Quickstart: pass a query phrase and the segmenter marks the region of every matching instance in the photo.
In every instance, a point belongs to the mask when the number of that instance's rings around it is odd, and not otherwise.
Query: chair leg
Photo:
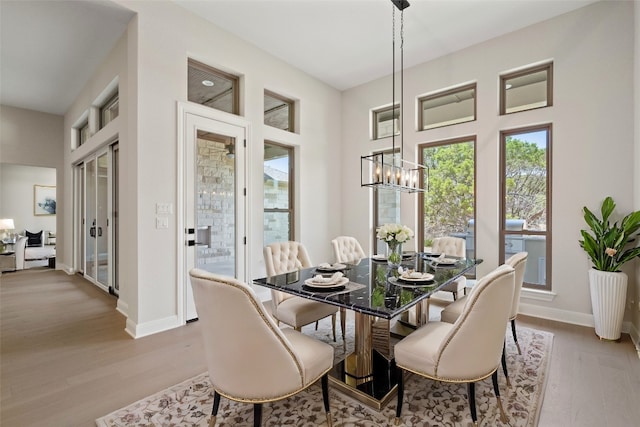
[[[340,321],[341,331],[343,339],[343,347],[346,352],[346,309],[342,307],[340,309]]]
[[[508,419],[502,405],[500,395],[497,376],[497,369],[492,375],[492,380],[493,384],[494,392],[496,396],[498,407],[500,412],[501,418],[502,423],[506,424],[508,423]]]
[[[322,389],[323,401],[327,419],[328,427],[332,427],[332,419],[330,409],[329,397],[328,386],[328,374],[326,374],[321,377],[321,385]]]
[[[454,301],[458,300],[457,299],[457,293],[459,292],[455,291],[452,291]]]
[[[219,407],[220,399],[220,394],[216,391],[214,389],[214,400],[212,410],[212,416],[209,423],[209,427],[214,427],[216,423],[216,418]]]
[[[507,387],[511,387],[510,380],[508,374],[506,360],[506,340],[503,344],[503,350],[501,358],[501,362],[503,370],[506,380]]]
[[[337,342],[336,335],[336,316],[334,312],[331,317],[332,323],[333,341],[336,342]]]
[[[403,371],[401,367],[396,367],[395,372],[396,370],[397,392],[397,400],[396,417],[395,424],[399,426],[402,407],[403,400],[404,384],[403,386],[404,378]]]
[[[254,406],[254,427],[260,427],[261,425],[262,403],[255,403]]]
[[[320,321],[316,321],[315,324],[315,328],[316,332],[318,330],[319,322]]]
[[[517,337],[516,331],[515,318],[511,320],[511,326],[513,338],[518,350],[518,354],[521,355],[521,349],[518,342]]]
[[[469,384],[468,382],[468,396],[472,421],[474,426],[478,426],[476,409],[475,394],[475,384],[474,382],[470,382]]]

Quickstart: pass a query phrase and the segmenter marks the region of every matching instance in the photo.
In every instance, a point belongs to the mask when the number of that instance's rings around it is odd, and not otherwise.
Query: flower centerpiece
[[[592,306],[596,333],[601,339],[616,340],[620,338],[626,295],[628,276],[620,270],[622,265],[640,256],[640,247],[630,245],[640,233],[640,211],[633,212],[627,215],[619,222],[610,223],[609,219],[617,204],[608,196],[601,204],[601,220],[585,206],[583,209],[584,219],[590,230],[581,230],[582,239],[579,243],[591,260],[593,267],[589,272],[589,278]]]
[[[377,228],[377,238],[386,242],[387,246],[387,261],[390,266],[395,267],[400,266],[402,259],[402,244],[411,239],[414,235],[413,231],[408,227],[400,224],[385,224]]]

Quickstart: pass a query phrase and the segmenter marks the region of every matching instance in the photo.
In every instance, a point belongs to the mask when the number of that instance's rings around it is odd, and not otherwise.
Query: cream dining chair
[[[366,258],[367,256],[359,242],[355,237],[347,236],[339,236],[331,241],[333,248],[336,262],[341,263],[358,264],[360,260]]]
[[[511,328],[514,341],[518,350],[518,354],[521,354],[521,349],[517,339],[515,320],[517,317],[519,309],[519,304],[528,254],[527,252],[520,252],[511,256],[505,263],[513,268],[515,272],[515,285],[512,303],[511,303],[509,320],[511,324]],[[454,323],[463,311],[468,296],[473,293],[473,288],[471,288],[470,294],[461,298],[444,308],[441,313],[441,321],[450,323]],[[502,364],[503,371],[507,382],[507,386],[511,386],[506,362],[506,341],[503,345]]]
[[[336,315],[339,307],[272,290],[271,290],[273,313],[272,314],[276,321],[284,323],[299,331],[305,325],[316,322],[331,315],[332,319],[333,338],[336,342]],[[304,245],[297,241],[274,242],[264,247],[263,252],[267,276],[272,276],[312,267],[312,263]],[[343,327],[343,340],[345,331]]]
[[[491,376],[502,422],[507,423],[500,397],[496,371],[500,363],[504,340],[504,334],[514,290],[514,271],[511,266],[503,265],[479,280],[466,302],[460,317],[452,324],[444,322],[430,322],[419,328],[396,344],[394,350],[397,369],[398,397],[396,412],[396,425],[400,420],[404,390],[404,371],[411,372],[436,381],[458,383],[467,383],[470,410],[473,423],[477,426],[477,417],[475,403],[475,382]]]
[[[433,254],[444,254],[447,256],[466,258],[466,240],[458,237],[444,236],[446,237],[438,237],[433,239],[431,250]],[[441,291],[451,292],[453,296],[454,302],[457,298],[460,291],[466,291],[466,278],[462,276],[457,279],[440,290]],[[437,297],[437,293],[433,296]]]
[[[304,335],[292,329],[279,329],[253,291],[248,285],[233,278],[214,274],[194,268],[190,274],[196,308],[201,326],[209,374],[214,391],[214,399],[210,427],[215,425],[221,396],[239,402],[254,404],[254,427],[260,427],[262,404],[286,398],[305,389],[320,379],[328,426],[332,425],[328,388],[328,372],[333,367],[334,351],[332,346]]]

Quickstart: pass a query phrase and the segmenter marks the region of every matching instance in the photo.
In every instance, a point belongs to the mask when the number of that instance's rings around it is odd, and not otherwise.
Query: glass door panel
[[[96,184],[96,260],[96,281],[108,288],[109,260],[108,243],[108,210],[109,206],[108,193],[108,173],[109,169],[108,164],[109,160],[107,152],[97,157]]]
[[[84,218],[85,238],[85,265],[84,267],[85,275],[94,280],[97,278],[97,270],[95,261],[96,257],[96,247],[95,243],[97,231],[96,216],[96,207],[95,203],[97,191],[97,181],[96,177],[97,173],[97,159],[92,159],[85,162],[85,214]]]

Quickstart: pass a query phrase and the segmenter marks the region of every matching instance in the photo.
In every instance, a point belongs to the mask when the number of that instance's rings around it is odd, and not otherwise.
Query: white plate
[[[442,254],[438,253],[423,253],[423,256],[426,258],[436,258],[440,256]]]
[[[387,259],[388,258],[384,255],[373,255],[371,258],[375,261],[386,261]]]
[[[424,273],[423,272],[422,277],[418,278],[404,277],[406,276],[402,275],[398,278],[403,281],[414,282],[420,282],[429,281],[433,280],[435,276],[432,274],[428,273]]]
[[[345,269],[346,265],[339,263],[335,263],[335,264],[328,266],[318,266],[317,265],[316,270],[321,271],[340,271]]]
[[[312,279],[308,279],[304,281],[305,285],[314,288],[318,289],[327,288],[334,288],[346,285],[350,280],[346,277],[341,277],[338,281],[334,282],[316,282]]]

